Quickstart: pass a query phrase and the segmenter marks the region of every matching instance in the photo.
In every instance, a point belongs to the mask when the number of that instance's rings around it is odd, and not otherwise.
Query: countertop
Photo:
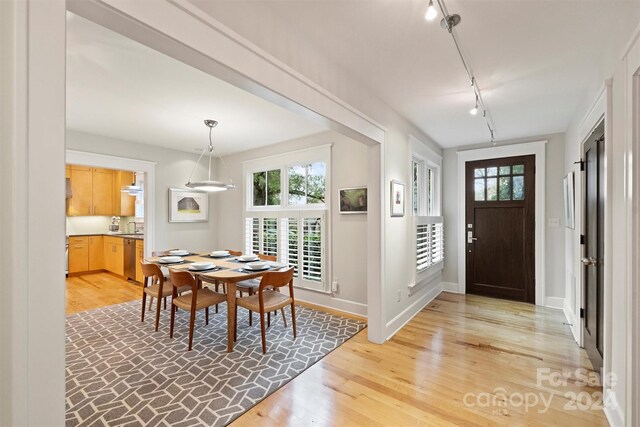
[[[101,236],[116,237],[132,239],[139,240],[144,240],[144,234],[138,234],[116,233],[110,233],[98,233],[76,234],[70,234],[66,237],[73,237],[96,236]]]

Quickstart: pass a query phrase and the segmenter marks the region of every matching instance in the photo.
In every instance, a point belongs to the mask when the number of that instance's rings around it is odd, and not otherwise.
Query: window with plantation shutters
[[[418,217],[416,220],[416,269],[419,273],[442,262],[444,254],[444,241],[442,217]]]

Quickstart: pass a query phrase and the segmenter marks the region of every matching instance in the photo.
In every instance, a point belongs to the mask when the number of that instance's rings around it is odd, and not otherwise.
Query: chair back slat
[[[263,253],[258,253],[257,255],[259,259],[266,261],[275,261],[277,260],[277,256],[262,254]]]
[[[233,250],[227,249],[227,251],[228,251],[230,255],[234,256],[238,256],[242,255],[242,252],[240,251]]]
[[[159,266],[155,264],[150,263],[146,263],[142,260],[140,260],[140,263],[143,275],[145,278],[152,277],[152,283],[164,283],[164,276]],[[146,284],[146,279],[145,281],[142,285]]]
[[[171,283],[175,289],[185,286],[189,286],[191,288],[192,292],[196,292],[196,283],[194,278],[189,272],[185,271],[177,271],[170,268],[169,270]]]
[[[260,293],[266,287],[273,287],[274,289],[292,284],[293,280],[294,267],[291,267],[286,270],[282,271],[266,272],[262,277],[259,288]]]

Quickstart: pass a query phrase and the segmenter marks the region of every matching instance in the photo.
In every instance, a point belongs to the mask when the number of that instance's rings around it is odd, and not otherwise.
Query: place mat
[[[184,255],[175,255],[171,254],[167,251],[164,256],[176,256],[187,257],[194,256],[198,256],[201,254],[190,252]]]
[[[207,254],[205,255],[201,255],[202,257],[207,258],[222,260],[229,258],[233,258],[235,256],[231,255],[228,255],[220,257],[216,257],[209,255],[211,254]]]
[[[182,260],[182,261],[170,263],[157,262],[158,265],[162,267],[167,267],[176,265],[193,263],[193,261],[186,260]]]
[[[218,266],[216,266],[216,267],[208,269],[200,270],[193,270],[190,269],[188,268],[184,270],[193,273],[208,273],[216,271],[227,270],[227,268]]]
[[[278,269],[282,267],[272,267],[270,266],[269,268],[260,270],[254,270],[242,268],[240,268],[232,270],[232,271],[237,272],[250,274],[254,273],[265,272]]]
[[[258,258],[259,259],[247,260],[248,261],[241,260],[236,258],[236,259],[231,260],[228,262],[233,262],[237,263],[244,264],[252,262],[258,262],[263,261]]]

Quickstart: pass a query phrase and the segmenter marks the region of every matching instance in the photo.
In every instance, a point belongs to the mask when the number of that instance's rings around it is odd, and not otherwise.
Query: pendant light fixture
[[[203,150],[192,170],[187,183],[186,182],[186,187],[201,191],[210,192],[226,191],[226,190],[235,188],[232,182],[231,178],[229,178],[229,183],[225,183],[220,181],[215,181],[211,180],[211,165],[214,148],[212,142],[212,129],[217,126],[218,121],[208,119],[203,122],[209,129],[209,143],[205,150]],[[196,168],[206,151],[208,154],[209,159],[208,166],[208,176],[207,180],[192,182],[191,179]],[[222,158],[218,152],[218,156],[226,172],[230,176],[228,169]]]

